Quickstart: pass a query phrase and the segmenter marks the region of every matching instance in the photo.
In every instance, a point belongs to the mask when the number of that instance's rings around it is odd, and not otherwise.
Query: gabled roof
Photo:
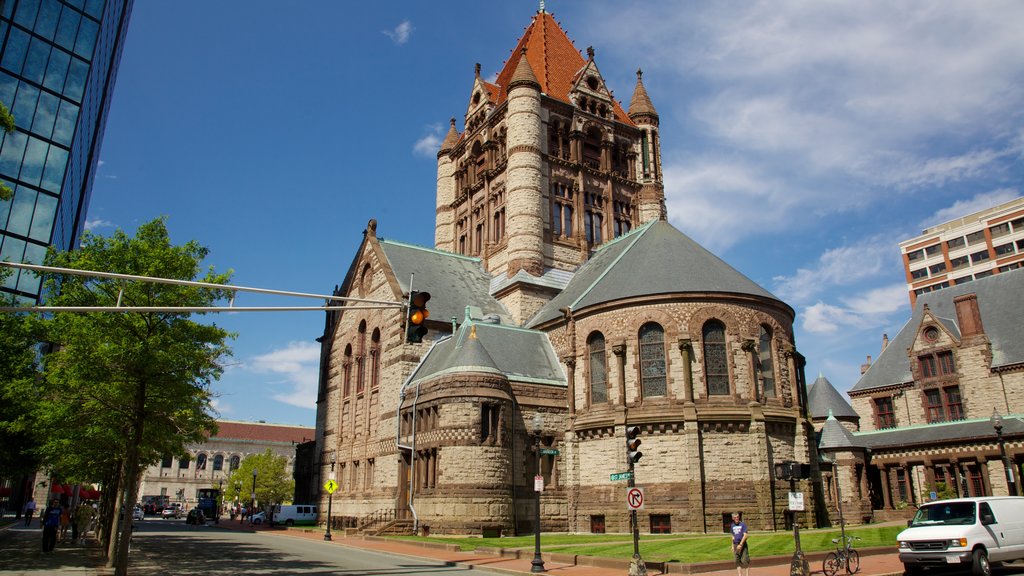
[[[410,276],[414,274],[412,288],[419,291],[427,291],[432,295],[427,307],[432,321],[447,322],[454,318],[463,319],[467,307],[475,308],[474,317],[481,318],[488,315],[509,316],[504,306],[489,294],[490,277],[483,268],[480,259],[379,238],[379,245],[403,293],[409,293]]]
[[[875,450],[921,445],[933,446],[944,443],[955,443],[974,440],[991,440],[995,438],[995,431],[989,418],[984,418],[934,424],[928,424],[906,427],[854,433],[856,441],[868,448]],[[1003,435],[1016,437],[1024,434],[1024,421],[1021,416],[1012,415],[1003,417]]]
[[[591,306],[626,298],[661,294],[704,293],[749,295],[777,301],[792,312],[787,305],[665,221],[657,220],[603,245],[596,251],[591,259],[580,267],[564,290],[549,302],[528,322],[528,326],[535,327],[560,317],[562,308],[569,307],[575,311]]]
[[[977,301],[985,333],[991,342],[992,352],[992,368],[996,368],[1024,363],[1024,308],[1021,304],[1024,291],[1024,269],[1018,269],[927,293],[918,297],[912,317],[883,351],[869,369],[849,391],[856,392],[913,381],[909,357],[906,351],[913,345],[925,314],[924,305],[928,306],[930,313],[955,336],[959,336],[960,332],[955,320],[956,313],[953,301],[956,297],[973,293],[977,295]]]
[[[240,440],[287,443],[300,443],[315,438],[315,428],[275,424],[269,424],[258,422],[246,422],[217,420],[218,432],[210,437],[221,440]]]
[[[453,336],[437,342],[424,359],[411,378],[410,382],[456,373],[484,373],[501,374],[511,381],[527,382],[560,386],[566,386],[566,378],[547,334],[537,331],[518,328],[513,326],[468,320],[462,324]]]
[[[546,12],[540,12],[535,15],[498,75],[496,83],[501,89],[497,104],[504,102],[508,96],[508,88],[515,72],[523,48],[526,47],[526,57],[543,93],[548,96],[567,103],[571,103],[569,96],[576,74],[585,66],[587,62],[552,15]],[[618,121],[630,125],[634,124],[617,101],[613,101],[614,113]]]
[[[823,375],[819,375],[808,390],[808,403],[810,412],[813,419],[826,418],[831,414],[838,418],[850,418],[859,420],[859,415],[841,393]]]

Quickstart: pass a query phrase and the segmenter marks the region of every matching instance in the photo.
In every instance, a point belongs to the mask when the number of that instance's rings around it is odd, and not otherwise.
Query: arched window
[[[179,459],[179,470],[186,470],[189,468],[191,459],[190,455],[187,454]]]
[[[216,454],[214,458],[213,463],[213,471],[219,471],[223,470],[224,456],[220,454]]]
[[[237,455],[232,455],[229,460],[229,471],[233,471],[238,469],[240,464],[240,457]]]
[[[371,377],[370,384],[371,388],[375,388],[379,385],[380,362],[380,329],[374,329],[371,338],[371,347],[370,351],[371,365]]]
[[[605,337],[599,332],[595,332],[588,338],[587,345],[588,349],[590,404],[606,403],[608,399],[607,388],[607,370],[605,350]]]
[[[659,324],[651,322],[643,325],[639,332],[639,341],[642,396],[647,397],[662,396],[666,395],[666,366],[663,328]]]
[[[363,269],[360,278],[358,289],[360,296],[366,297],[370,294],[372,281],[372,272],[370,264],[366,264]]]
[[[345,346],[344,357],[342,368],[343,390],[343,397],[348,397],[351,392],[351,384],[352,364],[353,360],[352,353],[352,348],[351,343]]]
[[[705,378],[709,396],[718,395],[729,395],[730,390],[725,335],[725,326],[717,320],[711,320],[705,324],[702,331],[703,343]]]
[[[586,131],[583,143],[583,164],[595,170],[601,169],[601,146],[602,134],[600,128],[593,126]]]
[[[204,453],[200,453],[197,457],[197,470],[205,470],[207,463],[207,455]]]
[[[365,384],[366,352],[366,331],[367,329],[365,321],[361,321],[358,330],[357,357],[356,356],[357,368],[356,393],[362,393]]]
[[[762,394],[767,398],[776,398],[776,391],[774,373],[774,367],[772,355],[772,335],[769,327],[762,325],[760,331],[758,350],[758,374],[761,380],[762,390]]]

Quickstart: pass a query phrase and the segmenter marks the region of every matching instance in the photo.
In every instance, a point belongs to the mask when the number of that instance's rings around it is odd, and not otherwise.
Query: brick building
[[[930,493],[969,496],[1018,493],[1024,457],[1024,321],[1024,270],[1011,270],[919,295],[911,318],[848,393],[859,419],[848,419],[842,424],[834,416],[824,424],[820,447],[824,454],[836,457],[836,466],[824,465],[826,486],[834,472],[840,483],[845,507],[852,504],[861,516],[884,520],[907,514],[899,512],[930,497]],[[1007,467],[1002,459],[1001,442],[1007,454]]]
[[[641,531],[721,532],[730,512],[742,509],[748,524],[760,530],[786,526],[789,483],[776,482],[771,472],[778,461],[817,462],[803,379],[803,360],[793,345],[794,310],[667,223],[661,167],[659,118],[638,72],[628,110],[613,98],[590,47],[583,56],[549,12],[536,13],[493,84],[476,67],[461,133],[454,119],[438,153],[435,247],[425,248],[378,237],[376,220],[371,222],[336,295],[382,301],[404,301],[412,290],[431,292],[429,331],[422,344],[406,344],[401,310],[360,306],[327,314],[322,349],[316,437],[319,478],[335,477],[341,486],[333,496],[333,514],[362,523],[373,517],[395,518],[439,532],[460,533],[499,528],[508,533],[534,530],[535,474],[543,478],[541,529],[573,532],[630,530],[624,482],[610,481],[610,474],[626,470],[625,426],[640,425],[644,456],[636,465],[636,479],[648,498],[638,517]]]

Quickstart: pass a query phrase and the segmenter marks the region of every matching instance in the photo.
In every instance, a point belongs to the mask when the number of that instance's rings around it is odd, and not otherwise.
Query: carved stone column
[[[568,355],[561,359],[566,366],[567,380],[567,402],[570,417],[574,417],[576,413],[575,394],[575,377],[576,357]]]
[[[618,390],[619,402],[621,406],[626,406],[625,368],[626,345],[623,343],[613,345],[612,349],[613,353],[618,359]]]
[[[879,470],[882,481],[883,509],[888,510],[893,509],[891,494],[891,486],[890,469],[886,466],[876,466]]]
[[[682,358],[683,368],[683,399],[685,404],[692,404],[694,400],[693,381],[691,360],[692,356],[692,340],[688,339],[679,339],[678,344]]]

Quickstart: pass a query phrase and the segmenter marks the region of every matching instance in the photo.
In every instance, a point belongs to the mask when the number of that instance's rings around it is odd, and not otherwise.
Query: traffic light
[[[643,455],[639,450],[639,447],[642,443],[639,436],[641,430],[639,426],[627,426],[626,429],[627,455],[627,462],[631,466],[641,459]]]
[[[427,332],[425,322],[429,316],[429,312],[426,307],[426,303],[431,299],[429,292],[411,291],[409,298],[408,313],[406,320],[406,341],[409,343],[420,343]]]

